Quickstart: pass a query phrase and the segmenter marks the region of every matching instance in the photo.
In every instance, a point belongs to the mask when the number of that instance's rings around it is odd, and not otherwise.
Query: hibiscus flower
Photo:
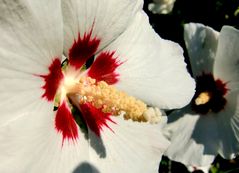
[[[161,156],[169,143],[160,132],[161,125],[158,121],[160,111],[156,108],[149,108],[148,105],[163,108],[178,108],[187,104],[193,96],[194,90],[194,81],[187,72],[181,49],[177,44],[160,38],[149,25],[148,18],[142,10],[142,1],[122,0],[70,0],[66,1],[46,0],[37,1],[33,0],[7,1],[1,0],[0,5],[0,61],[0,78],[1,82],[0,93],[0,172],[54,172],[58,173],[79,172],[157,172]]]
[[[167,14],[171,12],[172,12],[174,5],[174,4],[176,0],[153,0],[153,2],[151,3],[149,3],[148,8],[152,13],[157,14]]]
[[[191,23],[185,25],[184,37],[190,59],[192,71],[196,81],[196,92],[190,104],[183,109],[174,111],[169,115],[168,124],[164,127],[164,132],[166,136],[172,143],[166,152],[166,155],[173,160],[181,162],[187,165],[200,166],[206,166],[211,164],[217,154],[219,154],[225,158],[229,159],[239,152],[239,114],[238,109],[239,89],[238,91],[239,73],[238,69],[239,61],[238,53],[239,47],[239,31],[231,26],[223,26],[220,33],[207,26],[200,24]]]

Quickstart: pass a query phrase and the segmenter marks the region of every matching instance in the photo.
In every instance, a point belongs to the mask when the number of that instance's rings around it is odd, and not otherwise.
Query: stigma
[[[202,105],[208,103],[211,97],[209,92],[201,92],[195,100],[195,104],[198,105]]]
[[[227,102],[225,95],[226,95],[228,91],[227,84],[228,83],[224,82],[220,79],[215,79],[213,75],[211,73],[205,74],[207,73],[202,73],[202,75],[196,77],[196,92],[192,100],[191,105],[193,110],[198,113],[202,114],[206,114],[210,112],[217,113],[223,110]]]

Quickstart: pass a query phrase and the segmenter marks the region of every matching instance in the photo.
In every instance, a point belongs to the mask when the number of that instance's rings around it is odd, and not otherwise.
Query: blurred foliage
[[[210,173],[238,173],[239,171],[239,159],[238,155],[235,159],[231,160],[228,160],[224,159],[219,155],[218,155],[212,164],[211,168],[210,169]]]
[[[148,4],[153,0],[145,0],[144,9],[148,15],[151,24],[157,33],[163,38],[171,40],[176,42],[180,44],[184,50],[185,60],[189,65],[187,53],[183,37],[183,25],[190,22],[201,23],[209,26],[218,31],[220,31],[223,25],[229,25],[239,29],[239,0],[176,0],[175,4],[172,12],[168,14],[154,14],[147,10]],[[226,160],[218,156],[217,156],[210,169],[210,173],[239,173],[239,157],[233,160]],[[189,172],[186,166],[180,163],[169,160],[167,157],[163,157],[159,169],[159,173],[189,173]],[[203,171],[198,170],[193,173],[198,173]],[[190,66],[188,66],[190,72]]]
[[[223,159],[219,154],[211,165],[210,170],[209,168],[209,173],[239,173],[239,157],[235,158],[237,159],[229,160]],[[168,158],[165,156],[163,156],[159,167],[159,173],[190,173],[190,172],[186,166],[178,162],[173,161]],[[203,171],[195,168],[195,171],[191,172],[194,173],[203,173]]]

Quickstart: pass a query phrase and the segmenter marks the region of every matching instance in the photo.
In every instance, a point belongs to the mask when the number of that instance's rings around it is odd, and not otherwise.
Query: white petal
[[[199,167],[194,166],[190,165],[188,165],[187,168],[189,172],[197,171],[196,172],[198,171],[196,170],[201,171],[204,173],[209,173],[209,172],[211,165]]]
[[[149,3],[148,8],[152,13],[157,14],[167,14],[171,12],[173,10],[174,4],[176,0],[153,0],[153,2],[151,3]]]
[[[212,72],[213,68],[213,65],[217,49],[217,45],[219,33],[211,28],[202,24],[196,23],[190,23],[185,25],[184,30],[184,38],[190,60],[191,65],[193,73],[195,77],[202,74],[202,72],[206,72],[207,73]]]
[[[119,75],[119,81],[116,85],[119,89],[127,92],[132,95],[145,101],[149,104],[162,108],[178,108],[184,106],[189,103],[194,93],[195,84],[194,81],[190,76],[186,69],[186,65],[184,61],[183,52],[179,45],[170,41],[162,39],[157,35],[151,27],[145,13],[139,12],[131,26],[114,42],[107,47],[104,51],[115,52],[115,55],[122,64],[116,70]]]
[[[109,126],[112,128],[113,132],[105,127],[101,137],[101,145],[97,145],[101,148],[105,148],[105,152],[100,156],[95,150],[91,150],[90,153],[91,160],[96,167],[103,173],[112,173],[110,172],[119,173],[134,173],[132,172],[139,173],[157,173],[162,154],[168,146],[169,142],[162,136],[161,132],[161,128],[159,124],[155,125],[144,123],[133,122],[130,120],[124,120],[119,117],[113,117],[113,121],[117,124],[111,123]],[[89,139],[98,141],[97,137],[92,132]]]
[[[239,104],[239,59],[238,55],[239,45],[239,31],[232,27],[228,26],[224,26],[221,31],[220,34],[217,53],[214,68],[214,73],[216,77],[227,83],[228,93],[226,96],[227,103],[225,108],[220,114],[218,120],[218,125],[220,129],[221,140],[220,145],[220,154],[225,158],[229,159],[234,154],[239,152],[239,108],[238,110]]]
[[[211,164],[217,154],[218,146],[218,135],[217,130],[218,130],[216,121],[214,117],[209,115],[204,117],[192,113],[189,108],[185,108],[179,111],[175,111],[168,116],[168,123],[163,130],[165,136],[170,140],[171,144],[167,150],[165,154],[167,156],[171,159],[182,163],[186,165],[201,166],[206,166]]]
[[[218,130],[220,137],[220,145],[219,152],[224,158],[228,159],[232,159],[233,155],[238,153],[239,151],[239,97],[238,92],[232,92],[226,97],[227,101],[227,102],[226,106],[223,111],[222,111],[217,115],[218,117],[218,125],[219,129]]]
[[[40,88],[43,86],[43,80],[36,75],[47,74],[48,72],[48,68],[51,63],[53,58],[61,57],[63,40],[62,35],[63,34],[62,27],[61,10],[59,1],[56,0],[52,1],[42,0],[44,1],[31,1],[23,0],[19,1],[11,0],[5,1],[1,0],[0,3],[0,60],[0,84],[1,82],[0,90],[0,126],[17,117],[25,114],[30,108],[34,108],[37,99],[40,98],[44,91]]]
[[[221,31],[220,34],[217,52],[215,62],[214,69],[214,73],[215,77],[220,79],[224,81],[224,82],[228,82],[227,86],[229,87],[230,91],[236,91],[234,90],[239,90],[238,84],[239,86],[239,58],[238,54],[239,46],[239,30],[229,26],[224,26]]]
[[[49,64],[51,64],[52,59],[56,57],[61,57],[63,40],[62,35],[62,27],[61,9],[60,2],[56,0],[50,1],[45,0],[41,1],[29,1],[25,0],[17,1],[11,0],[5,1],[1,0],[0,4],[0,41],[1,39],[0,46],[1,68],[5,68],[14,71],[19,71],[32,74],[36,74],[40,72],[45,72]]]
[[[65,31],[64,40],[64,51],[68,56],[68,51],[73,46],[74,40],[78,40],[78,34],[80,34],[83,38],[84,34],[89,34],[92,29],[91,38],[97,37],[100,41],[99,49],[103,48],[113,40],[119,36],[127,27],[132,20],[136,11],[142,8],[143,2],[142,0],[66,0],[68,1],[62,0],[63,13],[64,23],[64,33]]]
[[[26,112],[27,115],[17,120],[13,121],[5,127],[0,129],[0,147],[1,153],[0,158],[1,162],[0,167],[0,172],[4,172],[13,173],[17,172],[22,173],[29,172],[60,173],[72,172],[77,169],[83,163],[87,162],[89,156],[88,151],[88,143],[83,134],[79,132],[79,139],[73,143],[65,141],[62,147],[62,135],[56,131],[54,122],[55,116],[52,110],[52,106],[43,101],[36,106],[34,110]]]

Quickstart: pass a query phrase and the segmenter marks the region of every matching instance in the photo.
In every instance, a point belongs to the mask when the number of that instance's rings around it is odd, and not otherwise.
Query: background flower
[[[153,3],[151,3],[148,5],[148,9],[154,13],[162,14],[166,14],[170,13],[173,9],[174,4],[176,0],[153,0]]]
[[[233,154],[237,153],[239,149],[238,133],[238,114],[237,110],[238,104],[238,81],[239,79],[237,67],[238,56],[236,56],[238,50],[239,34],[238,30],[231,27],[226,26],[222,28],[220,35],[215,31],[213,29],[200,24],[194,24],[192,23],[185,26],[185,41],[187,46],[191,64],[194,77],[197,78],[197,84],[195,97],[192,99],[191,104],[181,110],[175,111],[169,115],[169,121],[165,128],[165,135],[171,140],[172,144],[165,153],[172,159],[187,164],[197,166],[206,166],[211,164],[217,154],[218,153],[229,160]],[[204,103],[195,104],[195,103],[199,97],[198,91],[203,92],[210,91],[209,101]],[[212,79],[216,85],[212,87],[207,78],[204,84],[200,81],[206,79],[208,74],[212,75]],[[220,102],[221,97],[227,101],[220,106]],[[216,92],[210,89],[215,88]],[[213,101],[214,97],[218,99],[214,100]],[[204,109],[206,105],[208,108]]]
[[[234,0],[214,0],[210,1],[206,0],[193,0],[195,1],[187,0],[178,0],[174,3],[174,7],[171,13],[167,14],[154,14],[148,10],[148,4],[152,2],[152,0],[145,0],[145,4],[144,9],[149,16],[150,22],[156,31],[158,33],[164,38],[176,41],[182,46],[184,50],[184,54],[186,58],[186,62],[189,64],[187,50],[184,41],[183,34],[184,30],[183,28],[183,24],[191,22],[203,23],[203,24],[211,27],[220,32],[222,25],[230,25],[235,27],[239,29],[238,21],[239,17],[236,12],[239,6],[239,2]],[[213,173],[223,171],[233,171],[238,169],[238,158],[231,160],[226,160],[222,158],[218,155],[212,164],[212,166],[209,171]],[[176,172],[188,173],[186,166],[179,162],[173,161],[164,156],[160,165],[159,172]],[[188,65],[188,69],[190,70],[190,65]]]

